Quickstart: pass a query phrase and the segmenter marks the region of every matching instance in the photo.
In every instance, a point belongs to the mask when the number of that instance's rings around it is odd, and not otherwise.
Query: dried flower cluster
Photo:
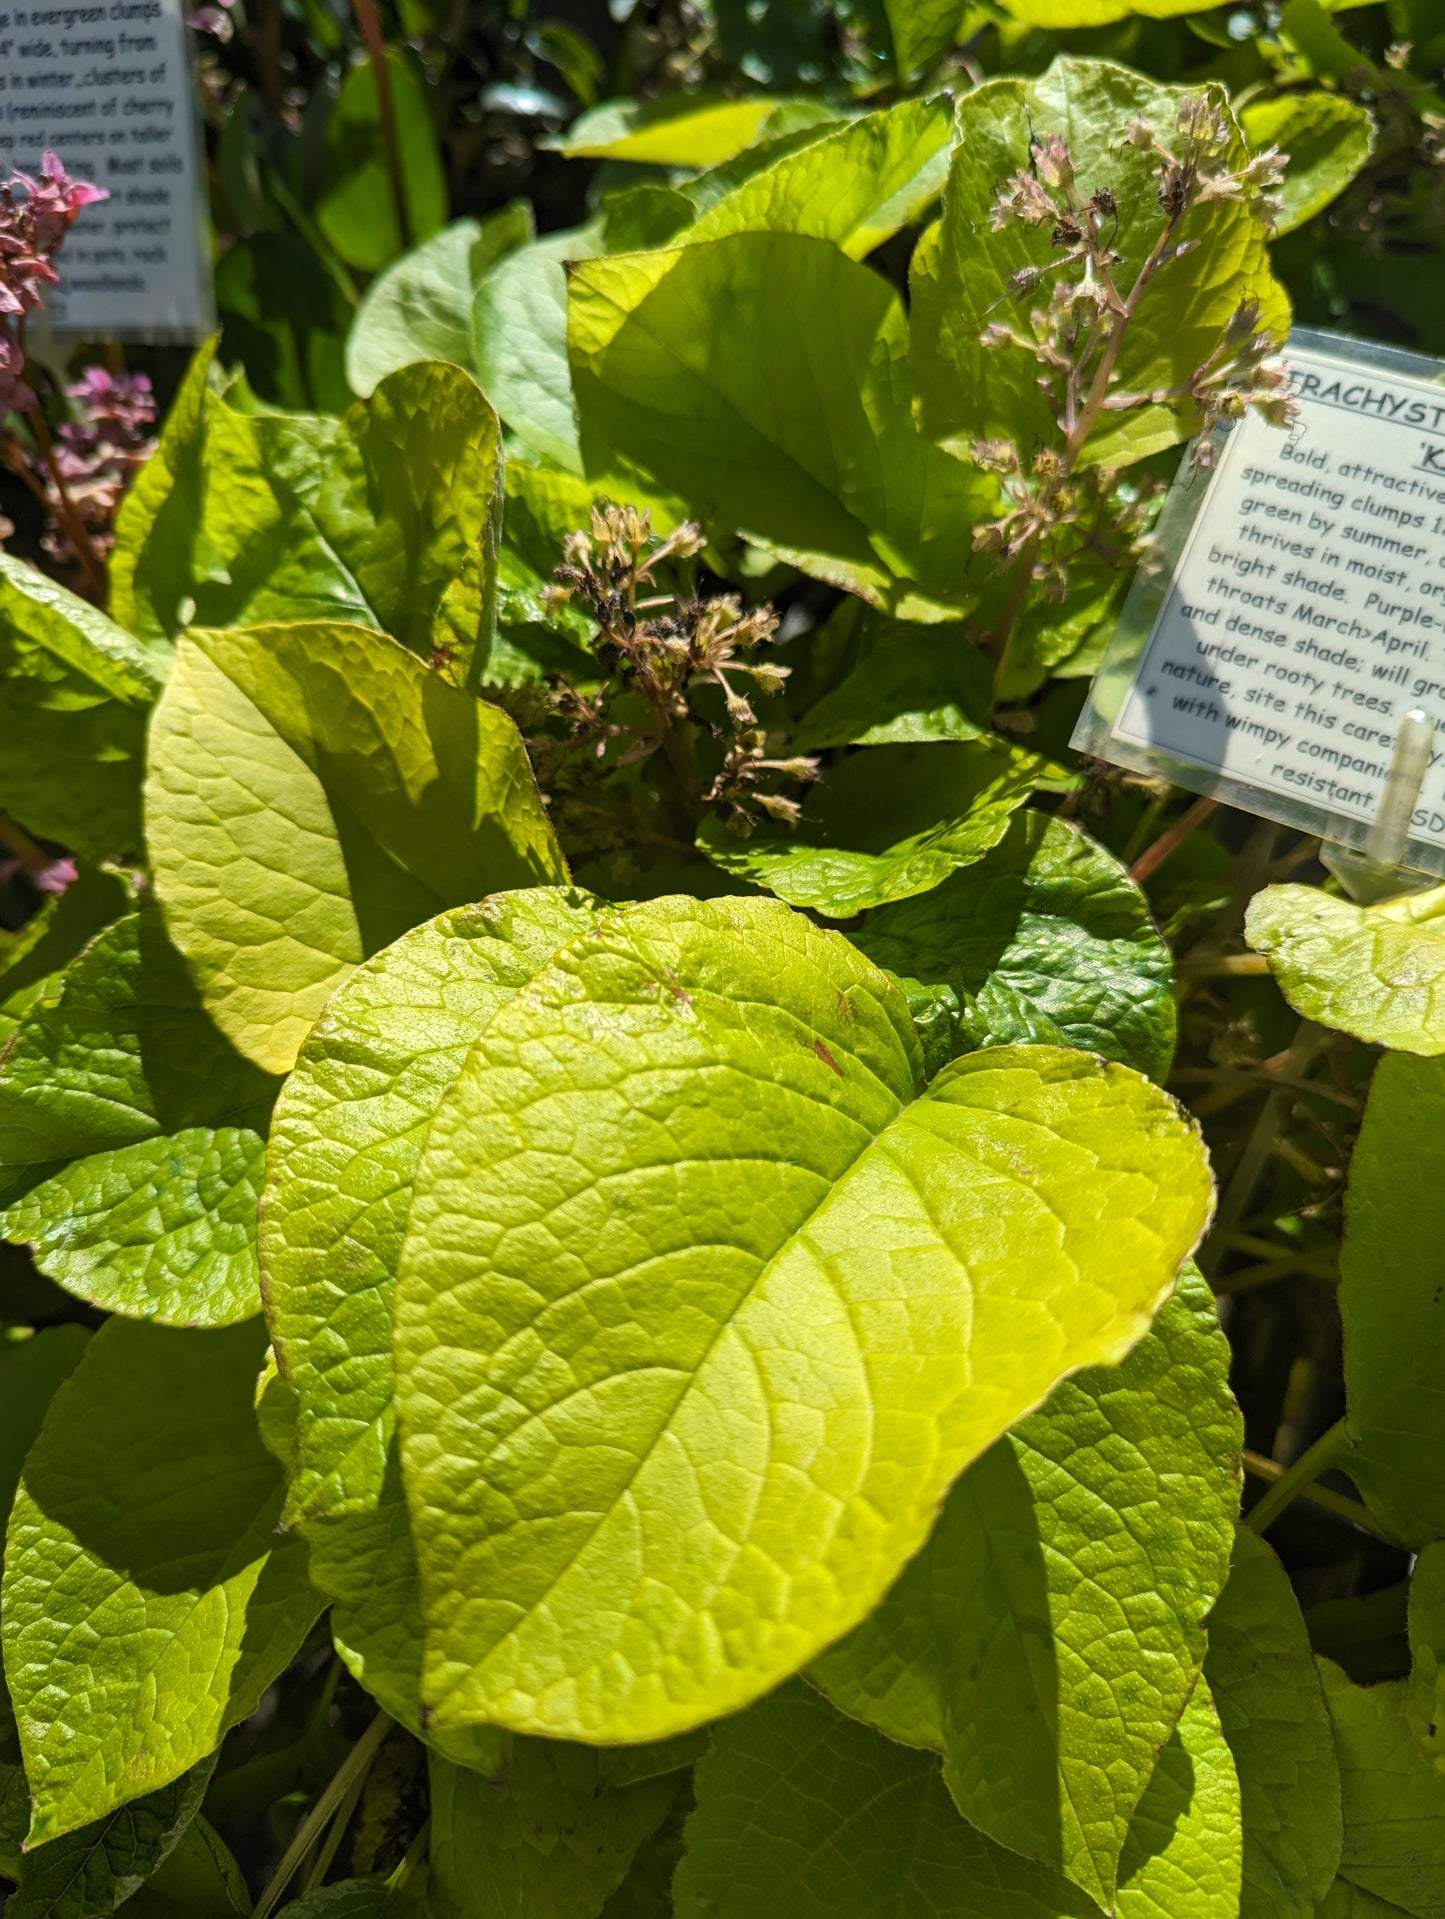
[[[113,546],[115,516],[127,489],[154,449],[155,402],[149,378],[143,374],[112,373],[101,367],[90,367],[66,390],[75,416],[57,430],[51,461],[97,551],[107,555]],[[73,563],[78,559],[63,521],[57,518],[43,540],[46,552],[61,563]],[[56,478],[50,478],[46,493],[54,510],[62,506]]]
[[[40,307],[44,286],[59,281],[52,260],[82,207],[109,198],[107,190],[68,177],[54,152],[44,152],[39,180],[17,171],[0,188],[0,417],[11,412],[24,412],[36,406],[36,396],[24,377],[24,349],[15,323]]]
[[[1240,306],[1215,352],[1180,386],[1163,391],[1118,391],[1119,353],[1142,298],[1157,272],[1202,243],[1181,230],[1189,211],[1208,202],[1240,202],[1268,228],[1276,221],[1285,157],[1273,148],[1243,160],[1237,158],[1233,123],[1223,103],[1207,94],[1182,99],[1172,145],[1141,117],[1122,129],[1127,144],[1157,159],[1157,197],[1164,225],[1126,290],[1120,283],[1119,200],[1113,187],[1082,193],[1068,142],[1052,133],[1030,143],[1030,165],[1005,180],[991,210],[992,228],[1048,226],[1057,258],[1015,271],[1011,291],[1020,303],[1048,283],[1048,301],[1030,309],[1028,321],[992,320],[981,338],[986,347],[1026,351],[1039,364],[1039,384],[1052,403],[1062,444],[1025,456],[1013,441],[981,441],[972,449],[978,463],[1001,477],[1005,507],[994,520],[974,527],[974,548],[1021,572],[995,648],[1003,654],[1030,584],[1052,601],[1066,597],[1072,565],[1087,554],[1115,568],[1137,559],[1146,527],[1146,488],[1120,486],[1118,473],[1079,462],[1087,441],[1104,415],[1152,404],[1192,401],[1205,431],[1254,407],[1282,426],[1295,416],[1287,372],[1254,304]],[[1196,457],[1208,460],[1208,439],[1201,436]]]
[[[782,691],[789,669],[750,657],[776,637],[778,620],[769,605],[747,610],[733,594],[702,598],[689,578],[673,592],[657,591],[660,571],[685,566],[705,545],[698,527],[686,522],[665,539],[654,539],[648,512],[611,506],[593,513],[590,531],[571,534],[547,597],[554,606],[584,600],[597,626],[595,649],[604,678],[599,687],[584,689],[557,675],[548,694],[548,709],[564,728],[561,739],[533,738],[534,759],[565,839],[581,845],[605,846],[627,830],[615,799],[603,800],[595,776],[618,772],[661,754],[670,765],[691,818],[718,809],[745,835],[761,816],[792,825],[799,818],[799,802],[777,788],[815,779],[818,763],[808,756],[772,757],[751,698]]]

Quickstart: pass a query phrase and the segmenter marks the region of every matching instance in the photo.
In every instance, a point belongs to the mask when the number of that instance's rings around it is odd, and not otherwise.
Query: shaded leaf
[[[849,756],[831,766],[806,802],[804,822],[797,830],[763,824],[744,840],[720,819],[709,819],[698,834],[698,846],[723,870],[772,891],[795,906],[812,908],[835,920],[935,888],[957,870],[979,860],[1003,838],[1015,813],[1033,791],[1036,760],[998,740],[972,742],[876,747]]]
[[[88,1328],[67,1324],[40,1329],[28,1338],[6,1340],[0,1347],[0,1512],[8,1517],[26,1454],[40,1430],[47,1407],[57,1387],[74,1370],[90,1337]],[[0,1691],[0,1715],[4,1710],[4,1694]]]
[[[1445,1049],[1445,886],[1373,906],[1361,906],[1308,886],[1291,884],[1266,887],[1250,904],[1245,933],[1250,945],[1267,956],[1272,974],[1286,999],[1302,1016],[1394,1050],[1433,1056]]]
[[[165,674],[161,649],[146,649],[98,609],[19,560],[0,552],[0,701],[6,717],[0,736],[0,805],[33,833],[97,857],[137,852],[141,844],[139,797],[147,715]]]
[[[1394,1681],[1367,1688],[1356,1687],[1329,1659],[1319,1659],[1319,1668],[1332,1720],[1342,1783],[1344,1834],[1341,1877],[1422,1919],[1434,1919],[1445,1907],[1445,1774],[1433,1767],[1410,1726],[1406,1710],[1406,1682]]]
[[[174,1855],[197,1814],[214,1766],[209,1760],[162,1789],[131,1801],[103,1818],[54,1839],[10,1863],[20,1888],[6,1904],[6,1919],[101,1919],[131,1901],[148,1879]],[[131,1910],[144,1919],[144,1908],[138,1902]]]
[[[521,1739],[511,1742],[504,1770],[493,1779],[434,1758],[431,1765],[430,1897],[441,1919],[513,1919],[513,1915],[546,1914],[548,1919],[595,1919],[623,1879],[640,1845],[660,1826],[678,1793],[679,1779],[673,1773],[630,1785],[609,1785],[604,1775],[605,1753],[549,1741]]]
[[[953,1064],[918,1097],[918,1048],[901,994],[848,944],[769,900],[736,898],[634,906],[559,958],[493,1018],[437,1112],[418,1173],[395,1299],[398,1410],[427,1627],[422,1692],[438,1728],[486,1722],[596,1741],[658,1738],[747,1703],[864,1617],[924,1540],[952,1478],[1069,1371],[1122,1357],[1143,1333],[1201,1228],[1209,1182],[1198,1145],[1164,1096],[1127,1070],[1049,1048],[998,1049]]]
[[[183,1332],[113,1317],[96,1333],[76,1370],[57,1392],[29,1456],[9,1527],[3,1595],[4,1660],[34,1802],[30,1843],[56,1838],[172,1782],[214,1752],[226,1730],[253,1711],[262,1693],[288,1664],[316,1616],[319,1602],[307,1583],[302,1542],[275,1533],[283,1491],[281,1470],[259,1440],[251,1401],[265,1340],[257,1323],[220,1331]]]
[[[1243,1817],[1243,1919],[1310,1919],[1334,1879],[1341,1857],[1340,1781],[1330,1736],[1330,1723],[1304,1622],[1288,1578],[1270,1548],[1245,1527],[1238,1529],[1230,1579],[1210,1619],[1206,1673],[1237,1768]]]
[[[945,1781],[966,1818],[993,1839],[1064,1874],[1106,1907],[1112,1902],[1131,1820],[1188,1700],[1205,1653],[1204,1618],[1224,1585],[1238,1506],[1240,1423],[1228,1386],[1228,1354],[1207,1285],[1192,1270],[1149,1333],[1118,1368],[1092,1370],[1068,1382],[959,1478],[925,1547],[867,1621],[813,1666],[814,1677],[842,1708],[909,1746],[925,1746],[946,1756]]]
[[[962,610],[973,600],[973,555],[962,529],[992,514],[992,481],[929,445],[912,425],[906,325],[898,296],[881,278],[825,241],[794,234],[745,233],[712,242],[579,264],[569,282],[569,345],[587,469],[605,471],[620,453],[684,497],[710,528],[731,527],[798,567],[905,617],[939,618],[941,609]]]
[[[1108,186],[1116,196],[1121,218],[1109,244],[1123,257],[1128,284],[1158,239],[1162,224],[1155,159],[1125,141],[1125,124],[1138,115],[1172,139],[1180,102],[1188,93],[1104,60],[1060,58],[1038,79],[994,78],[962,95],[959,106],[960,140],[951,165],[941,222],[921,242],[911,269],[913,365],[922,425],[929,436],[964,454],[976,439],[1004,437],[1026,449],[1055,442],[1059,433],[1052,406],[1038,385],[1039,362],[1021,347],[986,348],[980,336],[1013,301],[1012,277],[1021,269],[1054,266],[1050,230],[1017,223],[992,231],[989,214],[1003,180],[1029,163],[1029,139],[1057,133],[1068,142],[1078,176],[1089,192]],[[1270,273],[1264,228],[1245,205],[1230,200],[1197,205],[1184,220],[1180,234],[1203,243],[1162,269],[1129,327],[1118,361],[1116,393],[1152,393],[1184,386],[1213,351],[1238,306],[1257,299],[1262,323],[1282,339],[1289,326],[1289,303]],[[1189,437],[1198,421],[1192,403],[1170,400],[1120,412],[1090,436],[1085,457],[1093,463],[1126,464]],[[1238,136],[1230,156],[1242,164],[1246,149]],[[1070,25],[1081,10],[1069,0]]]
[[[269,406],[342,413],[351,399],[344,374],[344,342],[353,311],[335,280],[312,249],[292,234],[264,230],[233,241],[217,262],[215,292],[223,325],[221,353],[227,365],[241,364],[251,390]]]
[[[228,1846],[204,1818],[198,1815],[185,1829],[170,1856],[127,1905],[129,1919],[228,1919],[231,1914],[250,1914],[252,1904],[245,1880]]]
[[[507,255],[477,285],[472,306],[472,354],[483,389],[515,435],[536,455],[578,475],[583,472],[567,347],[568,263],[591,258],[601,241],[596,227],[585,227],[548,235]]]
[[[1441,1177],[1440,1148],[1445,1119],[1445,1063],[1392,1054],[1377,1066],[1350,1169],[1339,1293],[1345,1348],[1346,1419],[1355,1445],[1345,1467],[1377,1517],[1396,1535],[1416,1545],[1445,1534],[1445,1480],[1439,1468],[1445,1453],[1445,1398],[1438,1358],[1445,1322],[1441,1235],[1445,1228],[1445,1183]]]
[[[456,690],[392,640],[357,627],[293,626],[187,635],[152,727],[146,814],[155,880],[171,938],[185,956],[214,1021],[242,1052],[269,1070],[286,1071],[326,999],[357,963],[436,911],[508,886],[566,877],[516,726],[505,714]]]
[[[798,751],[853,744],[873,745],[975,739],[989,731],[992,670],[986,658],[960,624],[914,625],[892,620],[868,608],[860,639],[860,655],[845,675],[805,712],[793,741]]]
[[[315,209],[316,224],[348,265],[377,272],[402,253],[408,242],[400,223],[384,132],[376,71],[369,60],[348,72],[325,128],[322,188]],[[393,52],[386,57],[402,193],[411,244],[427,241],[444,225],[447,211],[447,189],[425,84],[408,60]]]
[[[966,9],[959,0],[883,0],[896,62],[903,78],[911,78],[953,46],[959,35]]]
[[[1037,812],[1016,814],[1002,840],[977,863],[954,873],[929,892],[873,910],[853,938],[877,964],[947,1000],[947,1012],[956,1034],[951,1050],[1029,1040],[1070,1045],[1114,1058],[1162,1081],[1172,1058],[1176,1023],[1169,949],[1154,927],[1145,898],[1115,858],[1074,827]]]
[[[1437,1768],[1445,1772],[1445,1541],[1426,1545],[1416,1560],[1409,1588],[1409,1639],[1413,1660],[1407,1691],[1407,1715],[1425,1754]]]

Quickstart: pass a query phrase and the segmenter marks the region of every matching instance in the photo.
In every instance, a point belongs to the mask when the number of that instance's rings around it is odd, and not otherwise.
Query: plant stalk
[[[391,89],[386,45],[375,0],[352,0],[354,13],[367,46],[369,58],[376,78],[378,106],[385,155],[399,233],[404,251],[411,248],[413,240],[406,198],[393,96]]]
[[[276,1870],[255,1906],[253,1919],[269,1919],[309,1850],[343,1802],[355,1781],[363,1781],[381,1745],[395,1722],[384,1712],[380,1712],[358,1740],[299,1827]]]
[[[1338,1464],[1348,1453],[1352,1443],[1342,1418],[1309,1447],[1291,1466],[1280,1470],[1279,1476],[1244,1519],[1243,1523],[1252,1530],[1261,1534],[1326,1471]]]

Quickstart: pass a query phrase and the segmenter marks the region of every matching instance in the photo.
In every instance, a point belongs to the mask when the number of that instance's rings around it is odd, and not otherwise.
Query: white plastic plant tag
[[[196,340],[211,330],[213,309],[195,100],[180,0],[39,0],[12,5],[0,0],[0,178],[17,169],[35,176],[45,149],[54,151],[69,174],[107,189],[111,198],[86,208],[58,256],[61,281],[47,299],[48,328],[59,334],[115,339]]]
[[[1401,863],[1426,872],[1445,872],[1445,370],[1430,359],[1326,335],[1297,332],[1287,350],[1301,415],[1287,433],[1252,414],[1225,437],[1211,471],[1185,464],[1167,502],[1157,537],[1162,563],[1141,570],[1072,742],[1075,747],[1351,848],[1364,848],[1377,818],[1402,725],[1413,712],[1436,729]]]

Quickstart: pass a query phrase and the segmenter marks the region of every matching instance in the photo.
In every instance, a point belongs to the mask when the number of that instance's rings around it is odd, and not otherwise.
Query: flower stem
[[[310,1848],[347,1797],[355,1782],[363,1781],[381,1745],[394,1723],[386,1713],[380,1712],[360,1737],[299,1827],[276,1870],[256,1904],[252,1919],[269,1919]]]
[[[370,62],[376,78],[378,107],[384,148],[398,228],[403,250],[409,250],[413,243],[402,168],[396,118],[384,37],[375,0],[353,0],[353,9],[367,46]]]
[[[1338,1464],[1350,1451],[1351,1443],[1344,1419],[1332,1426],[1289,1467],[1281,1471],[1279,1476],[1246,1516],[1243,1523],[1255,1532],[1262,1534],[1296,1498],[1302,1495],[1326,1471]]]

